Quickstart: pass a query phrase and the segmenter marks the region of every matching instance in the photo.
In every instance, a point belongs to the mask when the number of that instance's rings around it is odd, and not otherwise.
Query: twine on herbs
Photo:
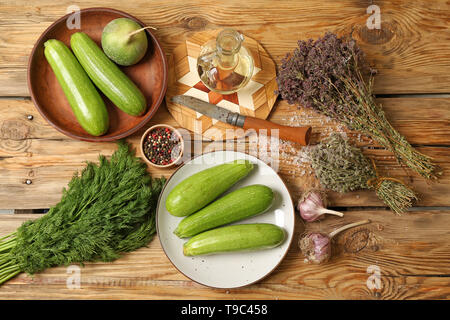
[[[383,181],[391,181],[396,182],[401,184],[407,188],[410,188],[401,180],[396,178],[383,176],[380,177],[380,175],[374,160],[373,158],[370,158],[376,177],[369,179],[367,182],[368,187],[373,187],[377,191],[380,187]]]

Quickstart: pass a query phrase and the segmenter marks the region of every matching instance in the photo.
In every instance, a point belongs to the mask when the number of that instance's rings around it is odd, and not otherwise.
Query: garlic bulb
[[[331,214],[336,215],[342,217],[343,213],[328,209],[325,208],[325,198],[324,194],[317,190],[310,190],[305,192],[303,196],[299,201],[297,207],[299,211],[302,218],[307,222],[311,222],[321,218],[325,214]]]
[[[350,224],[344,226],[334,231],[327,235],[322,233],[316,232],[309,233],[307,234],[299,240],[299,246],[307,262],[318,264],[324,263],[330,260],[331,256],[331,241],[334,236],[343,231],[353,227],[359,226],[365,224],[370,223],[370,220],[362,220],[364,221],[357,222]]]
[[[299,244],[301,250],[304,255],[307,262],[311,262],[317,264],[323,263],[328,261],[331,256],[331,252],[330,239],[327,234],[317,233],[311,233],[300,239]]]

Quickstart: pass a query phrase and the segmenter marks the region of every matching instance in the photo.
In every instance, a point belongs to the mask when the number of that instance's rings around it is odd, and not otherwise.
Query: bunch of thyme
[[[54,266],[93,261],[112,261],[120,257],[121,253],[132,251],[149,243],[156,232],[155,219],[157,200],[165,179],[151,179],[142,161],[131,153],[127,144],[120,141],[118,149],[108,161],[103,155],[99,159],[99,166],[89,161],[79,176],[77,172],[65,189],[60,202],[50,209],[48,213],[34,221],[27,221],[13,233],[0,239],[0,285],[21,272],[32,274]]]
[[[417,199],[415,193],[401,181],[397,179],[389,177],[380,177],[375,166],[375,163],[366,158],[360,149],[353,146],[339,134],[334,133],[317,145],[309,148],[308,155],[316,176],[320,181],[321,185],[328,189],[338,192],[344,193],[350,191],[361,189],[373,189],[379,198],[396,213],[399,214],[403,212],[412,205],[412,201]]]
[[[324,37],[317,40],[298,41],[298,46],[292,54],[287,54],[283,61],[277,77],[278,93],[291,104],[296,104],[313,109],[318,112],[343,123],[350,129],[359,131],[369,136],[394,154],[399,163],[403,163],[424,177],[430,179],[437,179],[437,168],[430,158],[414,149],[403,136],[398,133],[387,120],[381,106],[376,103],[373,94],[373,83],[375,71],[364,64],[363,53],[354,40],[347,37],[337,37],[334,33],[327,32]],[[368,79],[362,75],[368,73]]]

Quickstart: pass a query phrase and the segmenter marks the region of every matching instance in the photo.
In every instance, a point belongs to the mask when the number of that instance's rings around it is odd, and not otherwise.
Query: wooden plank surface
[[[125,255],[113,263],[89,263],[80,269],[80,289],[67,289],[67,280],[70,275],[66,267],[56,267],[32,276],[21,274],[0,288],[0,299],[78,299],[153,299],[157,298],[184,299],[388,299],[450,299],[450,235],[448,231],[450,220],[450,211],[421,211],[402,216],[395,216],[389,211],[347,211],[344,218],[329,218],[320,223],[307,225],[307,231],[329,232],[351,221],[371,218],[372,224],[344,232],[336,238],[333,244],[333,256],[331,262],[319,266],[304,263],[297,245],[299,237],[306,230],[298,218],[293,243],[286,257],[281,264],[271,275],[260,282],[246,287],[228,290],[208,288],[192,282],[174,268],[164,254],[157,237],[146,247]],[[39,215],[0,215],[0,236],[13,231],[24,221]],[[380,280],[378,289],[368,286],[367,281],[372,274],[367,269],[380,271]]]
[[[328,30],[344,33],[351,33],[359,42],[367,54],[368,60],[380,71],[375,86],[376,93],[450,92],[450,49],[448,21],[450,5],[446,0],[429,1],[425,0],[415,1],[402,0],[373,2],[381,9],[381,29],[368,30],[366,23],[369,16],[366,11],[371,2],[349,0],[332,2],[312,0],[294,2],[287,0],[282,1],[258,0],[245,1],[245,6],[240,0],[224,1],[198,0],[181,3],[175,0],[139,1],[129,3],[112,0],[102,1],[87,0],[76,4],[83,8],[103,6],[122,10],[136,16],[144,22],[157,28],[156,34],[161,41],[164,49],[169,52],[186,37],[194,32],[225,27],[235,27],[260,42],[278,64],[287,52],[295,48],[297,40],[311,37],[316,38]],[[0,34],[2,34],[0,45],[0,96],[27,96],[26,71],[28,57],[35,42],[43,31],[55,20],[65,14],[68,7],[75,4],[71,1],[59,1],[57,7],[54,1],[47,0],[33,1],[17,0],[19,1],[1,1],[0,6]]]
[[[0,207],[7,209],[19,209],[46,208],[58,202],[62,191],[76,170],[82,169],[87,161],[96,161],[99,154],[111,155],[115,148],[115,143],[86,143],[68,138],[51,127],[39,114],[30,100],[15,100],[5,99],[0,101],[0,170],[2,178],[0,182]],[[419,150],[428,155],[434,157],[445,172],[439,183],[430,184],[412,173],[412,185],[419,194],[421,199],[416,205],[421,206],[450,206],[450,151],[445,145],[450,146],[450,98],[393,98],[380,100],[393,123],[411,143],[422,145]],[[282,101],[278,101],[269,119],[276,122],[292,125],[310,124],[314,129],[312,143],[316,143],[334,131],[338,130],[348,134],[356,143],[364,147],[372,145],[367,138],[350,132],[339,125],[313,112],[291,106]],[[280,142],[279,161],[276,165],[281,176],[288,184],[293,196],[296,200],[308,185],[317,185],[309,165],[299,163],[303,149],[295,144]],[[342,194],[331,193],[330,199],[333,206],[378,206],[383,205],[372,191],[357,191],[352,193]],[[406,180],[410,172],[399,166],[388,151],[368,149],[364,151],[368,156],[374,156],[378,163],[381,171]],[[138,150],[141,135],[149,125],[163,122],[179,127],[163,105],[148,125],[127,139]],[[231,144],[204,142],[203,149],[208,151],[228,149]],[[151,167],[150,172],[156,177],[170,175],[174,169],[155,170]],[[21,197],[11,198],[11,191],[17,192]],[[28,178],[33,182],[29,185],[25,183]],[[29,115],[33,115],[33,120],[27,120]],[[49,195],[42,198],[42,194]]]

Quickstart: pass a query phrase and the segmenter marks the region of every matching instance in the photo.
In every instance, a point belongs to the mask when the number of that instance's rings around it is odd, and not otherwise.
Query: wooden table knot
[[[368,29],[366,25],[359,27],[354,30],[358,33],[358,37],[364,42],[373,45],[378,45],[387,43],[391,41],[395,34],[392,24],[386,22],[382,22],[380,28],[381,29]]]
[[[195,16],[189,18],[185,21],[184,26],[187,29],[192,30],[196,30],[196,31],[205,29],[208,23],[208,21],[201,17]]]
[[[6,120],[2,122],[2,123],[0,131],[2,139],[21,140],[27,139],[30,131],[30,127],[24,122],[19,120]]]
[[[370,231],[367,229],[360,229],[356,231],[355,231],[349,236],[348,236],[344,246],[345,251],[351,253],[356,253],[360,251],[365,248],[368,244],[369,239],[370,235]]]
[[[6,120],[1,123],[0,130],[0,149],[9,152],[26,152],[31,145],[31,140],[27,138],[30,136],[31,127],[23,121],[19,120]]]

